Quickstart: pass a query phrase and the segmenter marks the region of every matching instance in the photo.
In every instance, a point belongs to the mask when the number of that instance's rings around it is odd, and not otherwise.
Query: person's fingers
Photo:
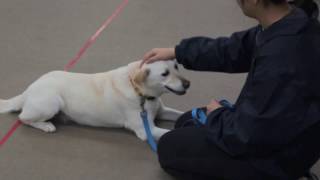
[[[157,54],[152,50],[148,52],[144,55],[143,60],[146,61],[152,57],[153,56]]]
[[[141,63],[140,64],[140,69],[143,65],[144,64],[145,64],[147,60],[143,59]]]
[[[150,59],[151,58],[157,54],[153,51],[149,51],[149,52],[145,54],[142,61],[140,65],[140,69],[143,65],[143,64],[147,63]]]
[[[140,69],[143,65],[144,64],[148,64],[161,60],[169,60],[174,58],[174,52],[171,52],[171,48],[155,48],[145,54],[143,58],[142,63],[140,65]]]
[[[150,59],[142,60],[142,61],[140,65],[140,69],[144,64],[149,64],[154,62],[158,60],[160,58],[156,55],[149,58]]]
[[[146,61],[146,64],[149,64],[159,60],[161,58],[157,55],[153,55],[155,56],[150,57],[148,61]]]
[[[141,68],[146,62],[146,60],[142,60],[142,62],[140,64],[139,68]]]

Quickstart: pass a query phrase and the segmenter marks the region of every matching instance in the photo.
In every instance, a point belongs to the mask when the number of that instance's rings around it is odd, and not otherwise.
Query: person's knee
[[[175,125],[175,129],[189,127],[195,127],[199,125],[193,120],[192,113],[193,112],[189,111],[185,113],[179,117]],[[206,112],[206,108],[204,107],[199,108],[204,111],[205,112]]]
[[[178,118],[178,119],[175,124],[175,128],[174,126],[175,129],[181,128],[185,126],[186,121],[190,121],[188,120],[192,119],[192,117],[191,112],[187,112],[183,114]]]
[[[169,167],[172,161],[174,161],[174,157],[173,156],[175,153],[176,149],[174,144],[178,144],[176,142],[177,140],[175,130],[173,130],[163,135],[160,139],[158,143],[158,152],[157,150],[159,162],[161,166],[161,167],[165,169]]]

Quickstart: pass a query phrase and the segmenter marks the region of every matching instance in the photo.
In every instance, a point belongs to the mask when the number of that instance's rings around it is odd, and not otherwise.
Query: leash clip
[[[140,115],[142,119],[146,119],[147,117],[147,112],[148,111],[144,110],[140,112]]]
[[[140,96],[140,106],[142,110],[142,111],[146,111],[144,106],[146,102],[146,98],[144,96]]]

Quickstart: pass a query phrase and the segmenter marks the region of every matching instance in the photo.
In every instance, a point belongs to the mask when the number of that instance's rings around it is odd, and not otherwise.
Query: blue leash
[[[151,132],[151,131],[148,119],[148,115],[146,110],[143,110],[140,114],[141,117],[143,121],[143,123],[147,137],[147,140],[152,150],[152,151],[157,152],[157,145],[155,141]]]
[[[157,144],[151,132],[151,131],[148,119],[148,114],[146,110],[144,108],[145,99],[142,99],[141,105],[142,109],[142,110],[140,113],[141,119],[142,119],[145,130],[147,136],[147,140],[152,150],[152,151],[157,152]],[[203,125],[206,124],[207,120],[207,118],[206,114],[203,110],[195,108],[191,111],[193,119],[199,122]],[[229,102],[226,100],[221,100],[219,103],[223,106],[228,108],[232,111],[234,110],[234,106]]]
[[[202,125],[206,124],[207,118],[207,117],[204,111],[200,109],[196,108],[193,108],[191,112],[193,120],[199,121]]]
[[[193,108],[191,112],[193,120],[197,121],[198,124],[198,122],[201,123],[203,125],[205,125],[207,121],[207,117],[206,113],[202,110],[197,108]],[[232,111],[234,111],[234,105],[229,102],[230,101],[225,100],[221,100],[220,102],[219,100],[219,104],[220,104],[224,107],[228,108]]]

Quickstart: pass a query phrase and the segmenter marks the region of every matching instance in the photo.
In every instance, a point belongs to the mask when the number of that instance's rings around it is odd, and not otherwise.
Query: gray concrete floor
[[[158,164],[156,155],[151,152],[147,144],[139,140],[130,131],[109,129],[82,127],[74,125],[59,125],[57,134],[45,134],[35,129],[24,126],[20,127],[14,135],[0,151],[0,180],[85,180],[89,179],[132,180],[170,180],[171,178],[162,171]],[[32,82],[44,73],[53,70],[62,69],[69,59],[73,57],[85,41],[113,11],[122,0],[0,0],[0,90],[1,98],[8,98],[19,94]],[[131,0],[123,12],[100,37],[72,71],[88,73],[107,71],[138,59],[150,48],[173,46],[183,38],[200,35],[216,37],[229,34],[235,31],[246,29],[256,23],[246,18],[242,14],[235,1],[217,0],[202,0],[198,1],[184,0]],[[184,71],[185,75],[192,81],[192,87],[188,94],[183,97],[171,95],[164,96],[164,101],[167,105],[184,111],[196,106],[201,106],[208,103],[211,98],[225,98],[234,101],[238,95],[243,84],[245,75],[228,75],[216,73],[204,73]],[[0,115],[0,137],[2,137],[16,119],[16,115]]]

